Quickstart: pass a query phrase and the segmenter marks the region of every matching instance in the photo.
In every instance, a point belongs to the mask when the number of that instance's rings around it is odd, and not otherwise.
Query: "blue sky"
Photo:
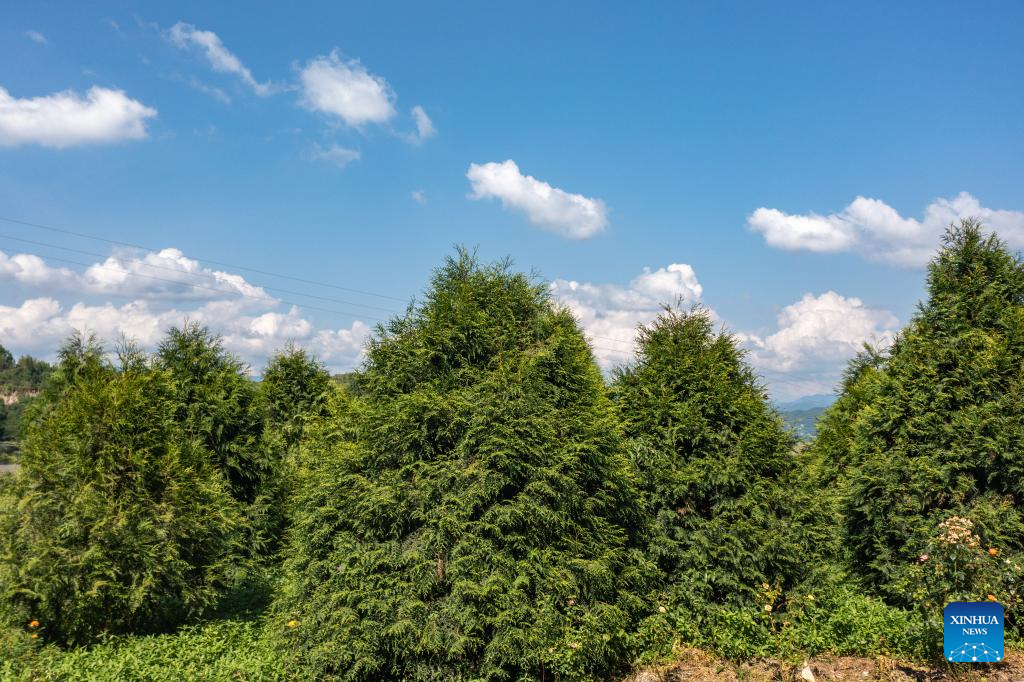
[[[0,215],[154,248],[154,253],[0,221],[0,344],[49,357],[68,330],[82,325],[114,340],[123,332],[151,344],[162,327],[189,315],[219,328],[231,349],[258,367],[270,350],[290,338],[310,346],[335,370],[353,366],[369,325],[418,292],[455,243],[478,247],[484,258],[510,257],[552,281],[555,297],[576,311],[605,368],[627,359],[633,325],[650,319],[662,298],[704,303],[743,340],[775,396],[784,399],[830,390],[845,361],[864,339],[883,343],[908,319],[922,293],[923,265],[948,220],[967,214],[982,216],[1016,248],[1024,246],[1024,81],[1023,6],[1018,3],[672,3],[598,7],[590,3],[322,3],[293,8],[280,3],[8,3],[0,14]],[[371,292],[392,298],[365,296],[217,265],[225,262]],[[12,237],[86,251],[80,253],[16,241]],[[323,298],[283,294],[270,286]],[[364,313],[351,317],[314,308]]]

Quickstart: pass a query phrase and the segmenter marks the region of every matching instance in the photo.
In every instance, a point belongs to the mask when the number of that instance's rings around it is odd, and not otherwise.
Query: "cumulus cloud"
[[[0,86],[0,146],[15,146],[23,144],[36,144],[55,148],[143,139],[147,137],[146,120],[157,115],[157,111],[129,97],[122,91],[93,86],[84,96],[69,90],[50,95],[32,98],[16,98]]]
[[[882,201],[859,196],[840,212],[824,216],[816,214],[793,215],[771,208],[758,208],[748,219],[748,227],[762,234],[769,245],[786,250],[805,250],[821,252],[855,251],[870,260],[902,267],[920,267],[926,264],[940,245],[942,235],[949,225],[967,217],[978,218],[1015,248],[1024,248],[1024,211],[995,210],[982,206],[978,199],[965,191],[954,197],[937,199],[926,207],[922,219],[903,217],[893,208]]]
[[[798,301],[783,308],[777,316],[777,330],[765,336],[745,333],[736,334],[749,350],[751,363],[767,378],[776,398],[786,400],[813,393],[828,393],[834,391],[845,364],[867,343],[881,347],[889,346],[898,330],[900,322],[890,311],[867,307],[860,299],[829,291],[818,296],[807,293]]]
[[[275,302],[262,288],[250,284],[241,276],[204,267],[196,260],[188,258],[179,249],[167,248],[160,251],[141,254],[131,251],[118,252],[102,261],[90,265],[81,273],[68,268],[51,266],[41,258],[32,254],[16,254],[10,256],[0,250],[0,279],[48,291],[100,295],[112,295],[169,300],[202,300],[239,297]]]
[[[471,164],[467,173],[472,191],[469,198],[476,199],[498,198],[504,207],[524,213],[530,222],[541,228],[571,239],[586,239],[604,230],[608,223],[607,210],[603,202],[599,199],[569,193],[528,175],[523,175],[513,159],[499,163]]]
[[[178,21],[168,32],[167,36],[171,43],[182,49],[199,48],[213,70],[222,73],[237,76],[258,96],[268,96],[275,91],[270,83],[259,83],[240,59],[226,48],[217,34],[211,31],[201,30],[190,24]]]
[[[606,369],[626,361],[632,356],[637,325],[650,323],[659,313],[663,305],[679,303],[686,306],[700,301],[703,289],[692,267],[686,264],[672,264],[653,270],[646,268],[626,286],[611,283],[597,284],[561,279],[554,280],[550,286],[553,297],[573,312],[593,344],[595,355],[600,365]]]
[[[45,35],[38,31],[34,30],[27,30],[23,33],[28,39],[36,43],[41,45],[45,45],[49,44],[49,42]]]
[[[285,313],[279,310],[282,302],[234,273],[210,270],[173,247],[156,252],[115,254],[79,272],[52,266],[33,254],[0,255],[0,281],[15,281],[23,287],[81,297],[122,297],[132,300],[121,305],[81,301],[64,304],[54,295],[32,297],[18,306],[0,306],[0,337],[7,346],[19,352],[50,358],[63,340],[75,330],[89,332],[112,344],[125,335],[152,349],[170,326],[180,326],[185,319],[195,320],[222,335],[227,348],[258,369],[272,352],[291,340],[311,350],[330,367],[338,371],[352,368],[362,357],[363,344],[372,330],[360,319],[346,327],[328,328],[314,324],[294,303]]]
[[[311,159],[330,162],[341,168],[345,168],[348,164],[361,158],[361,153],[359,150],[346,148],[336,144],[327,147],[315,146],[310,154]]]
[[[335,50],[328,55],[314,58],[301,69],[299,74],[303,105],[310,109],[338,118],[349,126],[357,128],[369,123],[387,123],[395,114],[395,94],[385,79],[369,72],[358,60],[343,60]]]
[[[150,301],[138,300],[119,306],[108,303],[94,305],[78,302],[66,308],[53,298],[45,297],[26,300],[19,306],[0,306],[0,338],[4,338],[4,344],[18,353],[28,353],[40,357],[52,357],[62,341],[75,331],[92,333],[109,344],[127,337],[152,350],[171,326],[179,326],[187,319],[206,325],[223,337],[225,347],[258,370],[272,353],[290,341],[303,345],[335,371],[351,369],[360,361],[370,329],[363,321],[355,321],[349,326],[336,329],[317,329],[294,307],[286,313],[252,314],[229,302],[217,301],[192,309],[156,309]]]

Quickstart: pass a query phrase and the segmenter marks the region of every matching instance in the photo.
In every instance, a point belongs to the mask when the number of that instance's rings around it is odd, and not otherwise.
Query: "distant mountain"
[[[805,410],[815,408],[828,408],[838,397],[834,394],[814,394],[801,397],[795,400],[784,402],[777,402],[776,407],[782,412],[797,410]]]
[[[819,417],[836,399],[835,394],[816,394],[802,397],[792,401],[778,402],[774,404],[787,423],[796,433],[801,440],[811,440],[816,434],[816,425]]]

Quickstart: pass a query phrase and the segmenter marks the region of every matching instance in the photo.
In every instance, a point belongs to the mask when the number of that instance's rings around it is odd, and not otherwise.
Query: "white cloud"
[[[329,147],[325,147],[315,146],[309,156],[315,160],[327,161],[336,165],[340,168],[345,168],[348,164],[361,158],[361,151],[347,148],[334,144]]]
[[[27,288],[80,297],[121,297],[133,299],[121,305],[76,301],[64,303],[52,295],[27,299],[19,306],[0,306],[0,340],[16,352],[51,358],[63,340],[75,330],[93,333],[110,344],[126,336],[152,350],[170,326],[180,326],[185,319],[195,320],[223,336],[225,347],[259,370],[272,352],[290,341],[303,345],[336,371],[351,369],[362,358],[363,344],[372,331],[361,319],[339,329],[316,326],[294,303],[285,313],[278,310],[282,302],[236,274],[206,269],[174,248],[137,255],[120,252],[78,273],[67,268],[52,267],[41,258],[28,254],[8,255],[0,251],[0,281],[13,281]]]
[[[23,33],[28,39],[38,44],[43,45],[48,45],[49,42],[45,35],[38,31],[34,30],[27,30]]]
[[[201,49],[206,59],[212,68],[218,72],[237,76],[256,94],[260,96],[267,96],[274,93],[274,87],[269,83],[263,83],[256,81],[249,69],[242,63],[240,59],[226,48],[217,34],[211,31],[201,30],[190,24],[178,21],[168,32],[168,38],[173,44],[182,49],[188,49],[193,46]]]
[[[123,140],[139,140],[147,137],[146,120],[157,115],[156,110],[126,96],[123,91],[94,86],[83,96],[69,90],[46,96],[18,99],[0,86],[0,146],[14,146],[22,144],[38,144],[49,147],[60,148],[84,144],[108,143]]]
[[[66,308],[53,298],[26,299],[20,306],[0,306],[0,335],[5,345],[17,353],[52,358],[56,349],[74,330],[92,333],[110,346],[124,337],[132,338],[146,348],[153,349],[171,326],[179,326],[187,319],[195,321],[222,335],[225,347],[259,371],[270,355],[290,341],[303,345],[335,371],[351,369],[361,360],[364,344],[371,330],[363,321],[355,321],[349,327],[316,330],[294,307],[285,314],[276,313],[250,314],[229,302],[211,302],[194,309],[156,309],[150,301],[138,300],[119,306],[108,303],[93,305],[77,302]]]
[[[421,205],[426,205],[427,201],[426,195],[424,190],[414,190],[411,194],[412,199],[417,203]]]
[[[750,361],[768,380],[775,398],[786,400],[813,393],[829,393],[835,389],[845,364],[860,350],[865,342],[884,348],[891,343],[899,327],[899,321],[890,311],[867,307],[859,298],[841,296],[831,290],[818,296],[807,293],[798,301],[782,309],[777,318],[777,330],[766,336],[742,333],[736,335],[751,352]]]
[[[42,289],[53,292],[70,292],[95,295],[113,295],[165,300],[203,300],[239,297],[274,302],[262,288],[250,284],[242,276],[203,267],[198,261],[188,258],[178,249],[169,248],[156,252],[149,252],[139,255],[131,251],[118,252],[102,261],[88,266],[82,274],[65,267],[53,267],[37,256],[30,254],[18,254],[10,256],[0,250],[0,280],[14,281],[24,286]]]
[[[416,125],[416,132],[407,136],[407,139],[414,144],[421,144],[426,140],[435,136],[437,132],[431,120],[422,107],[418,105],[413,107],[412,112],[412,116]]]
[[[371,73],[357,60],[343,60],[335,50],[328,55],[316,57],[300,70],[299,76],[303,95],[302,103],[306,107],[341,119],[345,124],[357,128],[369,123],[387,123],[395,114],[395,94],[384,78]]]
[[[748,227],[763,234],[768,245],[788,250],[805,250],[821,252],[855,251],[870,260],[903,267],[919,267],[925,265],[940,246],[942,234],[950,224],[967,217],[978,218],[990,229],[996,232],[1014,248],[1024,248],[1024,211],[993,210],[982,206],[978,200],[965,191],[950,199],[939,198],[927,206],[921,220],[903,217],[892,207],[879,200],[859,196],[840,212],[823,216],[815,214],[799,215],[786,214],[776,209],[759,208],[748,218]]]
[[[525,213],[530,222],[542,228],[571,239],[586,239],[602,231],[608,225],[607,210],[602,200],[565,192],[531,176],[523,175],[513,159],[499,163],[471,164],[467,173],[472,189],[471,199],[499,198],[506,209],[513,209]]]
[[[553,297],[572,311],[591,340],[597,360],[606,369],[626,361],[632,356],[637,325],[650,323],[661,311],[663,305],[680,303],[686,307],[701,300],[703,289],[692,267],[686,264],[672,264],[653,271],[648,267],[626,286],[614,284],[596,284],[560,279],[555,280],[550,284]]]

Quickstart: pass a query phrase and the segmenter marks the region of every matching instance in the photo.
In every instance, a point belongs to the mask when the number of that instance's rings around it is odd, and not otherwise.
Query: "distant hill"
[[[776,403],[776,407],[783,417],[788,425],[792,427],[801,440],[810,440],[815,436],[817,420],[820,416],[835,400],[836,396],[832,394],[816,394],[802,397],[796,400]]]
[[[20,429],[21,416],[26,406],[39,392],[52,369],[49,363],[25,355],[15,361],[13,355],[0,344],[0,442],[17,439]],[[0,450],[0,461],[4,461],[9,453]]]

